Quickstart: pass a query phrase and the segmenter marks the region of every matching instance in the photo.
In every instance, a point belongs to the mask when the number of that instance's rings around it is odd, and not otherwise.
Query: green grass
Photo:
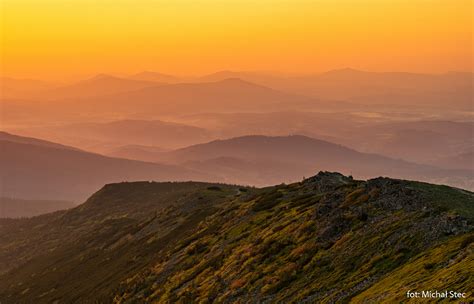
[[[325,174],[324,179],[330,182],[323,187],[317,177],[299,183],[242,191],[239,186],[199,183],[124,183],[106,186],[83,205],[69,211],[32,219],[0,221],[0,266],[10,267],[11,271],[0,275],[0,298],[2,303],[27,302],[41,303],[62,302],[103,302],[130,303],[221,303],[225,302],[314,303],[344,303],[369,299],[374,303],[404,302],[404,286],[415,289],[430,287],[468,289],[470,282],[465,279],[472,261],[473,223],[452,214],[457,213],[472,219],[472,193],[451,188],[420,183],[384,180],[380,183],[353,182],[338,175]]]
[[[474,193],[469,191],[442,185],[436,185],[419,182],[410,182],[410,186],[422,192],[422,193],[426,198],[439,207],[445,210],[452,210],[469,219],[474,221]]]

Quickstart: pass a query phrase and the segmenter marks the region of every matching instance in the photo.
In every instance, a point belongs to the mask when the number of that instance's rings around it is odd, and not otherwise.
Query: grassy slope
[[[452,210],[462,215],[467,218],[474,219],[474,204],[472,203],[474,200],[474,193],[469,191],[442,185],[436,185],[419,182],[410,182],[409,185],[415,189],[419,190],[426,199],[431,201],[435,204],[446,210]]]
[[[472,220],[468,216],[473,203],[472,193],[436,186],[381,178],[366,182],[358,181],[335,174],[323,173],[302,182],[259,189],[199,183],[125,183],[106,186],[81,206],[72,210],[26,220],[0,221],[0,243],[0,259],[2,268],[10,267],[11,271],[0,276],[0,298],[3,303],[30,301],[41,303],[93,300],[104,302],[132,303],[155,302],[169,303],[254,301],[327,303],[369,300],[375,304],[383,300],[402,301],[406,286],[415,289],[425,285],[466,289],[471,282],[464,279],[470,274],[467,265],[472,262]],[[456,191],[455,204],[450,203],[452,191]],[[13,269],[10,263],[24,264]]]
[[[409,262],[393,272],[357,296],[353,300],[354,303],[381,302],[382,300],[388,303],[399,303],[407,300],[403,291],[412,291],[435,290],[442,291],[449,290],[461,292],[464,291],[470,291],[474,285],[472,270],[474,263],[474,234],[469,234],[456,237],[420,254]],[[432,298],[425,301],[436,302]],[[448,301],[445,299],[438,299],[438,301]]]
[[[194,229],[197,223],[213,212],[220,201],[234,195],[238,188],[231,186],[218,185],[220,191],[212,190],[215,185],[203,183],[157,183],[140,182],[108,185],[94,195],[83,205],[70,210],[22,220],[0,220],[0,272],[10,271],[0,276],[0,299],[2,303],[33,300],[48,303],[58,299],[78,300],[87,297],[93,297],[102,301],[109,299],[112,291],[122,279],[148,265],[161,250],[190,233],[189,229]]]
[[[270,188],[248,201],[237,200],[227,203],[221,211],[207,219],[196,233],[169,252],[167,256],[147,271],[132,277],[124,283],[115,300],[120,303],[134,303],[138,301],[173,303],[185,303],[191,301],[207,303],[240,301],[299,302],[333,303],[373,297],[386,290],[397,299],[403,298],[405,289],[399,285],[390,285],[390,278],[395,278],[407,267],[414,270],[413,276],[429,282],[434,281],[439,274],[453,279],[460,274],[455,272],[470,261],[462,258],[441,273],[433,270],[429,272],[419,268],[421,256],[437,254],[436,258],[428,258],[437,270],[442,263],[447,263],[454,252],[462,257],[472,241],[467,235],[472,226],[464,219],[429,202],[419,193],[411,189],[413,185],[405,182],[381,179],[367,183],[351,181],[347,179],[322,176],[302,183]],[[473,202],[471,196],[465,196],[455,208],[469,207]],[[467,291],[465,282],[452,279],[452,287]],[[432,245],[447,241],[449,245],[432,250]],[[365,290],[367,294],[358,298],[353,298]],[[324,189],[331,181],[333,186]],[[468,267],[462,273],[468,275]],[[459,249],[460,241],[464,247]],[[453,237],[460,234],[464,237]]]

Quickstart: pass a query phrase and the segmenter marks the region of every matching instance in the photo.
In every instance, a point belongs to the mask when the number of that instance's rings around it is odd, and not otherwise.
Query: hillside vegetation
[[[0,302],[5,303],[31,302],[38,303],[68,302],[133,303],[249,303],[261,302],[268,303],[373,303],[406,301],[407,290],[454,290],[471,293],[473,253],[473,193],[452,188],[385,178],[360,181],[335,173],[322,172],[315,176],[296,183],[259,189],[227,185],[199,183],[160,183],[138,182],[107,185],[79,207],[29,219],[0,221]]]

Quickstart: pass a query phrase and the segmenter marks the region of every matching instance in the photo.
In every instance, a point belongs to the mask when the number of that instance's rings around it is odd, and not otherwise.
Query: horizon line
[[[72,74],[54,77],[38,77],[22,76],[0,75],[0,79],[9,79],[27,81],[55,81],[64,80],[64,76],[70,80],[85,80],[100,76],[106,76],[126,79],[143,73],[149,73],[160,74],[166,77],[171,77],[193,79],[197,79],[219,74],[222,73],[242,73],[253,74],[263,76],[268,76],[285,78],[302,77],[306,77],[322,75],[333,72],[342,72],[346,71],[362,73],[383,74],[406,74],[425,75],[438,76],[450,74],[474,74],[474,70],[448,70],[441,72],[425,72],[404,70],[396,71],[378,71],[362,69],[358,69],[350,67],[346,67],[342,68],[338,68],[321,71],[317,71],[306,73],[287,72],[281,71],[249,70],[227,69],[216,70],[213,72],[194,74],[186,74],[162,72],[158,70],[146,69],[135,72],[104,72],[88,73],[80,75],[74,75]]]

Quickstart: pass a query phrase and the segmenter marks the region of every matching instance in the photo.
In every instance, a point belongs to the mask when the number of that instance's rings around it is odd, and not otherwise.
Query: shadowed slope
[[[82,200],[90,193],[99,188],[106,183],[114,182],[140,180],[206,180],[210,179],[208,175],[191,170],[169,165],[164,165],[109,157],[77,150],[73,150],[23,143],[18,143],[0,140],[0,179],[2,196],[8,196],[17,198],[32,199]]]

